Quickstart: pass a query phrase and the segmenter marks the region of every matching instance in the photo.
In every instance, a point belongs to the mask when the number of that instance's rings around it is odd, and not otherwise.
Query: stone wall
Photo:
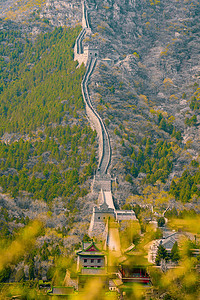
[[[82,1],[82,9],[83,13],[82,20],[82,26],[83,28],[87,28],[90,29],[88,18],[88,15],[87,10],[85,6],[85,2],[83,1]]]
[[[99,141],[99,164],[100,164],[103,154],[103,134],[102,125],[100,121],[100,117],[99,116],[94,109],[91,104],[90,98],[87,86],[88,84],[88,80],[92,73],[96,63],[96,59],[91,59],[88,65],[88,67],[84,77],[81,85],[83,98],[86,106],[86,112],[89,119],[92,125],[93,129],[95,129],[97,132],[98,137]]]
[[[106,269],[102,268],[96,269],[97,268],[92,268],[86,269],[87,268],[83,269],[82,270],[82,274],[85,275],[102,275],[106,274]]]
[[[88,89],[88,83],[89,79],[93,72],[97,61],[98,53],[98,49],[92,48],[88,46],[83,48],[82,44],[86,34],[91,33],[91,29],[89,25],[87,11],[84,1],[82,3],[82,10],[83,14],[82,19],[82,26],[83,28],[76,41],[74,49],[74,59],[79,61],[79,67],[83,62],[87,68],[87,69],[81,85],[83,98],[86,106],[86,112],[89,120],[93,129],[95,129],[97,132],[99,143],[99,161],[97,173],[98,173],[98,177],[103,177],[107,172],[111,157],[111,150],[109,137],[106,129],[101,118],[92,105],[89,94]],[[103,181],[98,180],[97,191],[102,187],[101,183],[105,185]],[[110,188],[111,191],[111,184],[107,184]]]

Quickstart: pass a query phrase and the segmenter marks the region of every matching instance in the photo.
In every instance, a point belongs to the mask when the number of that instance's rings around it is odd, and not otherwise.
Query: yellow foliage
[[[172,79],[169,78],[165,78],[163,82],[163,84],[166,86],[164,87],[170,86],[175,84],[173,82]]]
[[[150,5],[153,5],[151,6],[155,5],[160,4],[160,1],[158,0],[148,0],[150,1]]]
[[[200,234],[200,216],[196,216],[196,217],[193,216],[192,218],[176,219],[170,220],[170,224],[169,222],[170,227],[176,230],[178,230],[180,229],[184,231],[188,231],[194,233]]]
[[[149,111],[153,114],[157,114],[157,115],[161,114],[165,117],[167,118],[168,117],[168,113],[165,111],[157,109],[152,109]]]
[[[138,58],[140,57],[138,53],[136,52],[135,52],[132,54]]]
[[[200,88],[197,88],[196,92],[194,94],[196,98],[197,101],[200,101]]]
[[[167,52],[170,50],[167,48],[161,52],[160,55],[163,56],[167,55]]]
[[[141,201],[139,202],[143,201],[143,196],[135,195],[133,196],[129,196],[126,201],[126,204],[131,204],[135,202],[137,202]]]
[[[150,113],[153,114],[157,114],[157,111],[153,109],[150,109]]]
[[[185,147],[184,148],[184,149],[188,149],[192,147],[193,142],[190,138],[186,143]]]
[[[122,228],[124,228],[120,233],[120,239],[121,243],[122,251],[129,247],[134,241],[134,240],[138,238],[141,232],[141,230],[139,222],[134,220],[135,221],[123,221],[121,222]]]
[[[87,37],[82,41],[86,42],[90,42],[92,40],[88,37]]]
[[[183,245],[179,244],[181,257],[179,264],[176,268],[170,269],[167,272],[163,273],[154,268],[150,268],[150,272],[153,283],[163,290],[167,291],[173,299],[181,300],[185,299],[189,300],[190,299],[198,299],[199,291],[199,275],[195,268],[199,261],[195,258],[190,258],[188,255],[188,240],[183,243]]]
[[[15,263],[22,256],[34,246],[36,238],[40,232],[42,228],[42,224],[41,222],[36,220],[31,223],[31,224],[27,226],[20,232],[19,237],[15,238],[17,239],[11,243],[9,247],[0,251],[0,270],[1,270],[6,266],[11,263]]]
[[[172,122],[176,119],[175,118],[174,116],[170,116],[168,119],[169,122]]]
[[[103,106],[99,104],[97,107],[98,112],[99,111],[103,111],[104,109],[104,107]]]
[[[93,34],[92,37],[95,37],[99,35],[97,32]]]
[[[5,20],[9,19],[14,20],[16,19],[17,15],[15,12],[9,11],[6,13],[6,17]]]
[[[147,105],[149,101],[146,95],[139,94],[141,95],[139,96],[141,100],[143,100]]]
[[[170,101],[177,100],[179,98],[175,95],[171,95],[169,98]]]
[[[150,23],[151,22],[146,22],[146,28],[149,29]]]
[[[105,30],[105,27],[100,25],[99,26],[98,24],[97,29],[101,30]]]

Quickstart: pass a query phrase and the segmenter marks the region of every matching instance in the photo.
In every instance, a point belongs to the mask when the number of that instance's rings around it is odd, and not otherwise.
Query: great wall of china
[[[85,1],[82,1],[82,30],[76,41],[74,49],[74,60],[79,61],[79,67],[83,62],[86,67],[86,72],[81,84],[82,93],[86,109],[86,113],[92,128],[97,131],[99,147],[99,161],[97,170],[92,185],[92,191],[99,192],[98,207],[94,205],[89,231],[90,236],[98,235],[104,233],[106,226],[106,220],[108,216],[118,221],[123,220],[136,220],[135,213],[132,211],[123,211],[115,209],[111,188],[111,177],[108,170],[111,160],[111,149],[109,136],[105,126],[101,118],[93,106],[90,97],[88,87],[88,83],[97,63],[98,57],[98,49],[90,46],[83,47],[83,41],[86,35],[90,35],[92,32],[88,20],[88,16]]]

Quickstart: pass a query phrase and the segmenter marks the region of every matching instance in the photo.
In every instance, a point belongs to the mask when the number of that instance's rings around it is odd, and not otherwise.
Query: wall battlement
[[[111,149],[109,136],[105,126],[101,118],[93,106],[90,97],[88,89],[88,83],[96,65],[99,53],[97,49],[89,45],[83,48],[83,41],[86,35],[91,33],[91,29],[89,25],[86,6],[84,1],[82,1],[82,10],[83,14],[82,19],[82,26],[83,28],[76,41],[74,49],[74,59],[79,61],[79,67],[83,62],[87,69],[81,84],[82,93],[86,108],[86,113],[92,127],[97,132],[99,144],[99,162],[97,171],[93,181],[92,188],[93,191],[100,191],[99,198],[99,205],[93,207],[93,213],[91,219],[89,231],[89,236],[102,235],[105,231],[106,221],[110,218],[114,220],[131,220],[135,218],[135,215],[133,211],[116,211],[113,200],[111,189],[111,177],[108,172],[108,168],[111,160]]]
[[[88,45],[83,48],[83,40],[87,34],[91,34],[91,29],[88,20],[88,16],[86,6],[84,0],[82,3],[82,26],[83,28],[76,41],[74,49],[74,60],[77,60],[79,63],[79,67],[83,62],[87,69],[81,85],[83,98],[86,106],[86,110],[87,116],[93,129],[95,129],[97,132],[99,143],[99,161],[97,173],[99,179],[97,184],[94,183],[92,186],[92,191],[100,191],[101,187],[111,190],[111,181],[106,183],[103,178],[107,173],[108,167],[110,163],[111,157],[111,150],[109,137],[107,131],[103,122],[101,118],[97,112],[92,105],[88,89],[88,83],[96,65],[99,53],[98,49],[97,49],[90,45]]]

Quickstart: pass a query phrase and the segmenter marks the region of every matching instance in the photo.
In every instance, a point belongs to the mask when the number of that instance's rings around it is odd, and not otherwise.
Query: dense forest
[[[10,209],[9,204],[0,198],[1,203],[0,216],[1,243],[0,250],[13,249],[13,242],[19,244],[20,249],[17,257],[11,255],[4,267],[0,258],[0,282],[4,282],[12,278],[17,282],[37,278],[42,279],[43,273],[50,281],[55,271],[56,260],[61,254],[72,251],[77,247],[76,239],[71,241],[71,247],[64,246],[64,239],[67,239],[68,232],[73,228],[74,219],[81,207],[77,205],[77,199],[85,196],[89,191],[89,185],[84,183],[92,177],[96,168],[96,132],[92,130],[86,119],[81,91],[81,83],[85,70],[83,64],[79,69],[73,58],[73,48],[76,38],[80,31],[79,25],[72,29],[59,27],[47,33],[38,35],[35,39],[20,29],[15,22],[1,20],[0,45],[0,134],[1,138],[0,147],[0,191],[4,198],[8,196],[15,204],[22,200],[21,208],[17,203],[17,213]],[[48,221],[49,225],[43,223],[35,224],[32,220],[31,213],[23,207],[27,207],[36,201],[39,208],[46,207],[45,217]],[[62,205],[61,212],[63,217],[60,223],[56,213],[54,217],[55,204],[56,200]],[[27,235],[34,227],[38,229],[36,235]],[[19,264],[27,265],[29,272],[25,274],[24,267]],[[35,244],[38,237],[42,239],[41,243]],[[35,218],[37,218],[41,211],[37,211]],[[51,242],[47,241],[51,234]],[[61,272],[65,272],[64,264]],[[27,240],[23,240],[25,233]],[[37,262],[39,258],[39,270]],[[27,228],[24,232],[23,227]]]
[[[186,148],[182,143],[182,136],[180,131],[176,131],[174,126],[159,113],[156,116],[155,122],[157,126],[169,134],[169,138],[165,140],[162,136],[159,138],[154,138],[153,136],[145,137],[141,140],[129,132],[120,124],[117,130],[115,127],[114,134],[119,137],[120,147],[120,151],[123,157],[123,163],[125,171],[125,180],[131,184],[136,185],[134,180],[140,177],[140,185],[143,190],[147,186],[154,186],[159,181],[163,184],[167,184],[167,190],[169,190],[169,194],[174,196],[177,201],[181,201],[184,203],[190,201],[194,196],[199,197],[199,179],[200,173],[198,160],[193,159],[189,165],[185,165],[183,169],[184,171],[181,178],[174,177],[172,181],[169,177],[173,170],[182,149]],[[163,124],[164,128],[161,128],[161,123]]]
[[[172,122],[176,119],[172,116],[166,116],[162,113],[151,109],[152,119],[157,129],[161,130],[160,135],[156,137],[151,133],[141,139],[135,135],[121,124],[114,129],[114,133],[117,138],[120,145],[120,152],[123,157],[123,162],[125,173],[125,180],[134,186],[135,184],[135,179],[141,178],[140,182],[140,186],[142,190],[148,185],[153,186],[159,181],[163,184],[167,184],[165,189],[178,201],[185,203],[200,195],[199,188],[199,177],[200,175],[198,159],[194,159],[187,165],[183,165],[183,169],[181,178],[176,178],[176,176],[171,180],[170,175],[173,171],[181,152],[187,149],[187,145],[182,143],[183,139],[181,131],[176,129]],[[199,90],[198,86],[195,86],[195,91],[190,100],[190,105],[197,114],[199,99]],[[195,113],[194,116],[189,119],[187,126],[196,126],[197,119]]]
[[[77,64],[73,60],[73,45],[80,28],[69,30],[60,27],[55,29],[53,32],[40,35],[34,43],[29,39],[17,31],[10,30],[1,32],[1,44],[0,53],[3,58],[1,60],[1,85],[0,89],[1,93],[0,99],[1,131],[1,136],[6,132],[13,132],[28,133],[32,130],[37,130],[40,126],[55,123],[60,124],[65,116],[67,111],[72,115],[77,116],[77,110],[82,109],[83,105],[80,86],[80,82],[85,70],[84,67],[76,69]]]
[[[96,166],[95,149],[95,141],[96,133],[92,131],[88,124],[82,116],[84,107],[80,85],[85,70],[84,66],[77,68],[77,63],[73,59],[73,45],[80,30],[79,26],[73,29],[61,28],[56,28],[52,32],[40,35],[33,41],[20,31],[7,28],[0,32],[1,45],[0,49],[1,59],[0,66],[1,70],[0,105],[0,129],[2,140],[0,144],[0,165],[1,171],[0,184],[4,192],[10,192],[13,197],[18,196],[20,192],[26,191],[35,199],[40,199],[49,202],[58,197],[64,197],[67,201],[68,208],[73,210],[76,199],[87,194],[87,189],[81,189],[81,185],[93,174]],[[10,132],[9,141],[3,138]]]

